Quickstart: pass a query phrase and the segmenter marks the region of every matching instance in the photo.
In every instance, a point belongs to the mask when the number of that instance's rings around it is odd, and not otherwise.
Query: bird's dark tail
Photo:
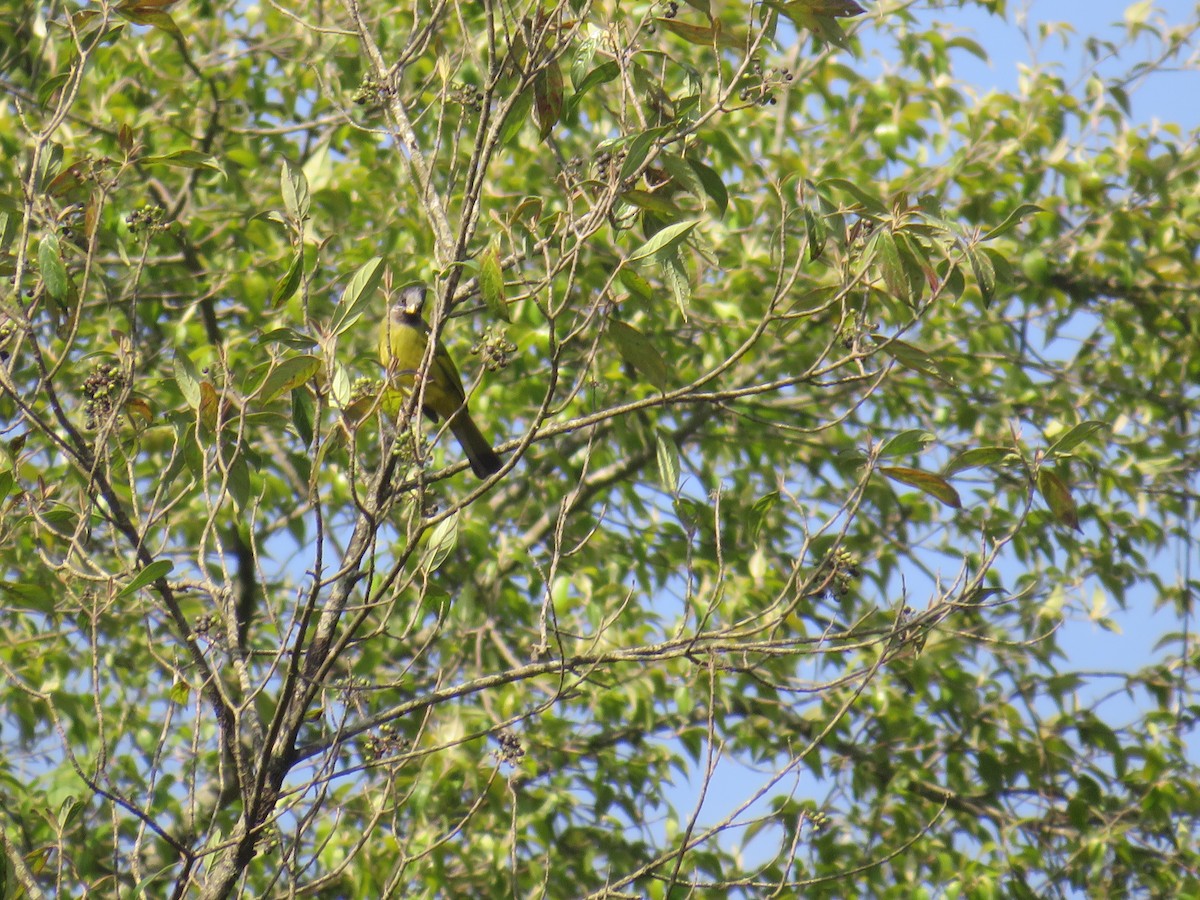
[[[465,406],[452,417],[450,428],[465,452],[473,472],[479,479],[484,479],[497,472],[503,465],[503,461],[492,447],[490,442],[477,427]]]

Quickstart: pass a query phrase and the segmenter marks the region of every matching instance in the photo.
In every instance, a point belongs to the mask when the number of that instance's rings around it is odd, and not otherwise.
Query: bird
[[[467,457],[473,472],[479,479],[485,479],[502,468],[503,462],[471,417],[461,377],[450,354],[439,338],[424,386],[421,410],[433,421],[446,420]],[[406,391],[412,389],[424,358],[430,331],[421,314],[428,292],[424,285],[414,284],[402,289],[396,302],[390,306],[381,331],[378,352],[381,362],[388,371],[392,384]]]

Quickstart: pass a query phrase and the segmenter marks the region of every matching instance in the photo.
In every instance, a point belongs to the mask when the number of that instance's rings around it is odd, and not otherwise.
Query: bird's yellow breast
[[[390,316],[380,341],[379,356],[390,372],[392,385],[406,392],[411,391],[425,355],[428,339],[427,328],[422,320],[417,324]],[[450,418],[464,403],[463,389],[458,374],[444,349],[439,347],[425,384],[423,409],[436,418]]]

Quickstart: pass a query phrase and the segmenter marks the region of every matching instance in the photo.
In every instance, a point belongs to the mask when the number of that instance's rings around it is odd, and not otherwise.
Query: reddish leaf
[[[545,140],[559,120],[563,106],[563,79],[561,69],[557,61],[553,61],[534,78],[534,105],[533,110],[534,120],[539,129],[539,139]]]

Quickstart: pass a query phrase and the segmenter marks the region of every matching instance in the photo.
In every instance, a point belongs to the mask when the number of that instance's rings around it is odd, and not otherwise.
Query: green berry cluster
[[[157,204],[148,203],[130,213],[125,219],[131,233],[136,236],[160,231],[164,228],[163,221],[165,210]]]
[[[118,365],[113,363],[98,365],[85,380],[82,387],[85,397],[84,411],[86,426],[90,429],[98,428],[113,412],[115,402],[125,386],[125,377]]]
[[[365,376],[356,379],[352,384],[347,405],[351,406],[356,402],[364,398],[369,397],[373,398],[379,394],[383,387],[382,381]]]
[[[362,81],[353,96],[353,102],[357,105],[374,110],[382,106],[395,92],[391,85],[372,76],[368,75]]]
[[[828,577],[828,589],[834,598],[841,599],[849,594],[854,582],[860,577],[860,562],[857,555],[843,548],[838,548],[826,560],[824,566],[830,571]]]
[[[380,727],[378,736],[369,735],[362,741],[363,757],[369,761],[374,761],[384,757],[393,756],[407,748],[409,741],[405,738],[396,734],[391,725],[385,724]]]
[[[471,348],[472,353],[480,356],[484,367],[489,371],[494,371],[507,367],[512,355],[517,350],[517,346],[507,339],[502,328],[494,325],[489,325],[480,338]]]
[[[448,100],[470,110],[477,112],[482,111],[484,100],[484,92],[476,86],[467,83],[459,82],[452,85]]]
[[[525,755],[525,750],[518,736],[512,731],[505,729],[496,736],[500,746],[496,754],[500,761],[515,766]]]
[[[756,59],[751,62],[751,71],[739,95],[741,101],[762,106],[777,104],[777,91],[784,89],[794,80],[794,74],[788,68],[763,68],[761,62]]]

